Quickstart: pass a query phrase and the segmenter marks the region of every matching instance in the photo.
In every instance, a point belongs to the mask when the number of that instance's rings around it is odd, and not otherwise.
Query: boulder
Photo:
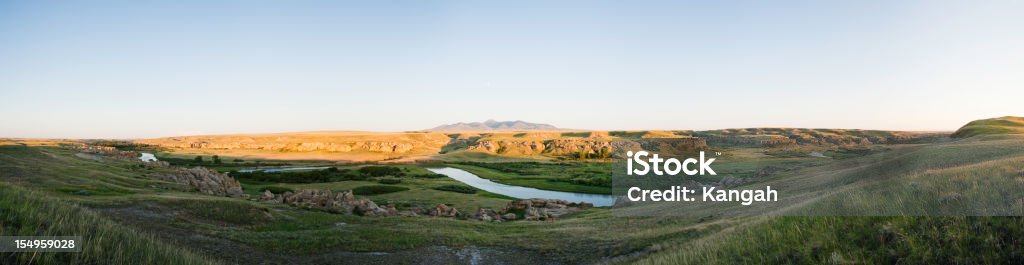
[[[459,213],[456,208],[448,206],[444,204],[439,204],[434,207],[428,210],[427,213],[428,215],[436,217],[456,217]]]
[[[274,194],[270,191],[269,190],[265,190],[265,192],[261,195],[260,200],[266,201],[275,199],[275,198]]]
[[[477,212],[470,216],[468,218],[473,219],[484,221],[500,221],[503,219],[502,215],[495,211],[491,209],[487,208],[479,208]]]

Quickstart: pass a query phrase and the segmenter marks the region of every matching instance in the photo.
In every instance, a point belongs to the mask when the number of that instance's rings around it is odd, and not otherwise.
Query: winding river
[[[614,201],[614,197],[610,195],[578,193],[546,190],[526,187],[503,184],[479,177],[469,172],[460,169],[449,167],[441,168],[427,168],[427,170],[444,175],[473,187],[486,191],[515,198],[524,199],[534,198],[551,199],[559,199],[571,202],[584,202],[593,204],[595,206],[611,206]],[[239,170],[239,172],[275,172],[305,170],[316,170],[325,169],[329,167],[287,167],[283,168],[271,168],[249,169]]]
[[[442,174],[476,188],[490,192],[521,199],[535,198],[552,199],[559,199],[571,202],[582,202],[591,203],[595,206],[611,206],[614,201],[614,197],[610,195],[591,194],[554,191],[525,187],[508,185],[495,182],[477,176],[464,170],[450,167],[442,168],[426,168],[435,173]]]

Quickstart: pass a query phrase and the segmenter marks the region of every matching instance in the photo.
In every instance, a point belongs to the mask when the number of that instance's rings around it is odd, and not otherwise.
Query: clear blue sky
[[[519,119],[571,128],[602,129],[705,129],[766,126],[925,130],[953,130],[969,120],[1024,113],[1024,1],[608,1],[363,1],[359,2],[265,1],[0,1],[0,137],[151,137],[190,134],[340,130],[400,131],[421,129],[452,122]]]

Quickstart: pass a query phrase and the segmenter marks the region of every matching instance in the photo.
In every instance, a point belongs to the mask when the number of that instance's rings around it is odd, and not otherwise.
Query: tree
[[[202,163],[203,161],[203,160],[202,156],[196,156],[193,161],[197,163]]]
[[[218,155],[213,155],[212,158],[214,164],[221,164],[222,161],[220,159]]]

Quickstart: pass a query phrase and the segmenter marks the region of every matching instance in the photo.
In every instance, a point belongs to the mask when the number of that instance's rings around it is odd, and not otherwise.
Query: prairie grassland
[[[124,233],[137,238],[91,241],[105,248],[126,251],[49,254],[35,257],[63,263],[187,263],[228,262],[317,263],[322,255],[340,255],[352,261],[408,262],[393,255],[367,256],[362,252],[418,253],[432,246],[464,247],[475,246],[522,251],[556,262],[575,263],[597,262],[663,264],[694,263],[966,263],[1020,263],[1022,217],[729,217],[725,215],[699,215],[679,217],[627,217],[603,208],[588,209],[550,222],[483,222],[453,218],[407,217],[367,217],[333,214],[279,204],[202,195],[180,185],[159,181],[146,175],[163,170],[114,159],[98,161],[76,157],[74,151],[52,146],[4,145],[0,147],[0,207],[4,207],[3,234],[39,234],[24,227],[53,229],[52,235]],[[735,149],[718,169],[736,175],[751,174],[767,166],[787,168],[756,183],[788,182],[799,188],[794,200],[771,210],[785,214],[846,212],[881,205],[886,212],[917,208],[938,209],[972,209],[971,201],[1015,200],[1014,185],[1024,184],[1024,176],[1017,165],[1024,161],[1024,136],[979,137],[945,143],[898,146],[845,159],[771,156],[753,149]],[[409,190],[367,196],[378,203],[407,207],[419,207],[448,202],[463,212],[472,212],[478,207],[501,208],[509,199],[486,193],[466,194],[432,189],[436,186],[458,184],[455,180],[440,178],[383,178],[304,184],[243,182],[244,191],[255,196],[264,187],[344,190],[380,184],[380,179],[400,179],[395,185]],[[556,163],[542,163],[537,172],[505,172],[479,166],[480,177],[506,178],[566,176],[565,172],[607,169],[593,162],[577,167],[558,167]],[[65,213],[75,230],[58,225],[41,226],[28,220],[41,220]],[[945,196],[954,191],[959,194],[946,202],[909,199]],[[407,172],[428,172],[420,165],[400,164]],[[23,262],[25,255],[12,255],[6,261]],[[915,193],[912,186],[930,193]],[[814,191],[833,190],[825,195]],[[995,185],[1004,189],[982,188]]]
[[[639,260],[640,264],[747,264],[780,263],[814,264],[827,263],[868,263],[952,264],[959,263],[1020,263],[1024,257],[1021,247],[1024,221],[1024,171],[1019,167],[1024,161],[1024,137],[988,137],[943,144],[916,146],[898,149],[890,153],[849,160],[827,166],[806,168],[778,178],[785,179],[813,176],[806,184],[817,186],[807,192],[827,186],[829,192],[821,196],[806,196],[804,204],[786,203],[800,206],[777,209],[776,215],[798,215],[790,216],[732,218],[740,224],[710,236],[691,241],[681,242],[670,251],[662,251]],[[996,215],[985,217],[969,217],[973,215]]]
[[[92,212],[64,200],[53,198],[49,194],[0,183],[0,235],[5,236],[23,235],[42,236],[65,236],[74,235],[82,237],[82,253],[37,252],[5,253],[0,258],[0,263],[11,264],[190,264],[215,264],[217,263],[186,249],[164,243],[153,236],[105,219]]]
[[[952,136],[959,138],[964,138],[982,135],[996,135],[1019,134],[1024,134],[1024,117],[1017,117],[1007,116],[1005,117],[995,118],[972,121],[954,132]]]

